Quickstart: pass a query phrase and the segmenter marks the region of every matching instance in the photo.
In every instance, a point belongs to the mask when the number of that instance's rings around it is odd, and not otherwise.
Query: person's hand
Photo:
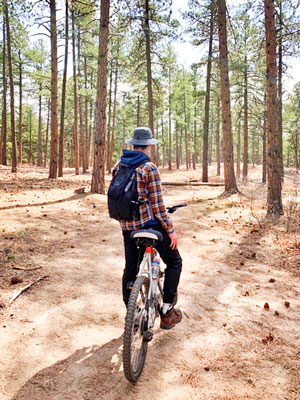
[[[170,248],[174,250],[178,248],[178,238],[176,233],[174,232],[170,233],[168,233],[169,236],[171,240]]]

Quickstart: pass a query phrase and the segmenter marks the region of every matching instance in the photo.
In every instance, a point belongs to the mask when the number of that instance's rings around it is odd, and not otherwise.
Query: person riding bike
[[[178,251],[178,239],[173,227],[172,221],[167,214],[162,195],[161,181],[159,171],[156,165],[152,163],[147,155],[153,145],[157,144],[159,141],[153,138],[151,129],[144,127],[139,127],[134,130],[133,138],[127,140],[127,143],[133,145],[133,150],[124,150],[120,162],[129,166],[139,165],[136,169],[136,177],[140,216],[139,220],[121,220],[120,225],[123,233],[125,253],[125,267],[122,280],[123,300],[126,306],[127,306],[132,287],[136,277],[139,258],[139,251],[136,246],[135,242],[131,237],[131,232],[140,229],[153,229],[163,233],[163,241],[158,243],[156,247],[162,259],[166,265],[164,285],[163,305],[162,310],[160,327],[163,329],[171,329],[182,320],[182,314],[181,310],[174,308],[174,303],[177,296],[177,287],[179,283],[182,267],[182,259]],[[119,162],[113,170],[113,178],[118,170]]]

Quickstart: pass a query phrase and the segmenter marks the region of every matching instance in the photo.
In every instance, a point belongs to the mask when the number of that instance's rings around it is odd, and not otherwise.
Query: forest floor
[[[154,339],[150,344],[143,375],[135,386],[127,382],[123,374],[121,354],[125,312],[121,294],[121,278],[124,262],[122,237],[118,223],[108,217],[105,196],[88,193],[91,174],[76,176],[69,169],[63,178],[47,180],[48,170],[22,167],[15,176],[6,167],[0,167],[0,349],[0,400],[120,400],[126,398],[132,400],[190,400],[236,399],[293,400],[300,399],[300,215],[299,198],[300,178],[291,170],[287,170],[283,192],[285,215],[277,221],[266,220],[266,187],[260,184],[261,168],[250,168],[248,184],[238,186],[243,194],[221,200],[222,187],[163,186],[166,205],[188,202],[188,207],[178,210],[173,219],[184,263],[180,285],[178,306],[185,312],[182,322],[170,331],[160,330],[157,322]],[[200,177],[199,171],[162,171],[162,181],[186,181]],[[14,300],[9,302],[19,290],[30,283],[35,283]],[[218,181],[213,165],[210,169],[211,181]],[[73,192],[80,187],[86,188],[84,195]]]

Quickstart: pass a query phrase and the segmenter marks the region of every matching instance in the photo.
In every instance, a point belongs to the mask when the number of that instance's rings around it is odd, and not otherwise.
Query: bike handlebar
[[[179,208],[187,206],[187,203],[182,203],[180,204],[168,207],[166,207],[168,213],[171,214],[173,213]]]

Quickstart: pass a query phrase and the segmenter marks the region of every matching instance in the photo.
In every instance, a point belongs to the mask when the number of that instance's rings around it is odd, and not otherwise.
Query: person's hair
[[[141,149],[145,149],[149,146],[147,145],[135,145],[133,146],[134,150],[135,150],[139,148]]]

